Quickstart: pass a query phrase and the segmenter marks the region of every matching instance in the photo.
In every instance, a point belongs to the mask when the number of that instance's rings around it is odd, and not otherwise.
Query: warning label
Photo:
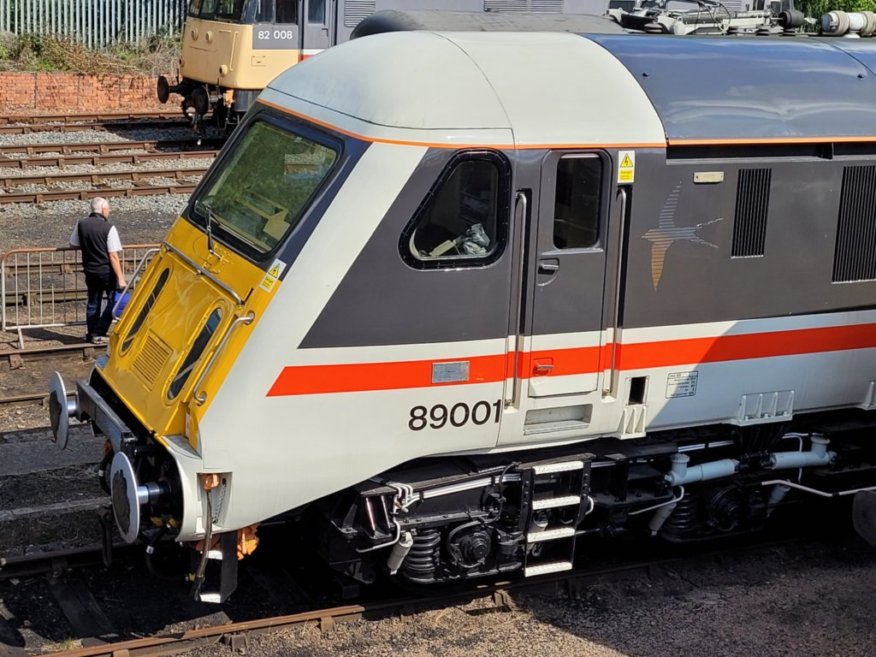
[[[619,161],[618,173],[617,184],[628,184],[634,182],[635,168],[635,151],[619,151],[618,157]]]
[[[267,292],[271,292],[276,283],[286,266],[283,262],[276,259],[265,275],[260,285],[260,288]]]
[[[691,371],[689,372],[679,372],[669,373],[667,377],[666,394],[666,399],[684,397],[691,397],[696,395],[698,375],[698,371]]]

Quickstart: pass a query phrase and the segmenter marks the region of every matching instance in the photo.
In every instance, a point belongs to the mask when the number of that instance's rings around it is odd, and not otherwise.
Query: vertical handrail
[[[517,278],[515,284],[516,309],[514,329],[513,364],[511,398],[506,400],[506,408],[519,408],[522,395],[522,380],[520,374],[520,366],[524,343],[523,317],[524,305],[523,300],[525,292],[523,288],[524,282],[525,260],[528,219],[528,200],[525,192],[518,191],[515,198],[515,215],[522,214],[521,219],[518,223],[520,227],[518,248],[516,252],[517,260]]]
[[[245,315],[236,317],[231,322],[216,349],[214,350],[192,389],[194,400],[198,406],[202,406],[207,400],[207,392],[199,389],[207,375],[211,370],[219,354],[223,351],[233,332],[242,324],[251,324],[255,318],[255,313],[251,310]]]
[[[627,201],[628,197],[626,188],[621,188],[619,192],[620,202],[620,225],[618,235],[618,246],[616,254],[616,262],[614,298],[612,322],[610,368],[609,375],[603,385],[603,392],[605,396],[615,397],[617,392],[617,356],[619,336],[619,321],[622,277],[623,277],[623,246],[627,216]]]

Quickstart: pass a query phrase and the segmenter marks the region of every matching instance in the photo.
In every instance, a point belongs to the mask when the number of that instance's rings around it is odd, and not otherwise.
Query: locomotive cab
[[[184,113],[198,123],[210,117],[221,127],[232,128],[252,104],[260,91],[281,72],[312,54],[331,45],[332,3],[327,0],[191,0],[182,34],[182,44],[177,81],[171,82],[161,75],[157,81],[157,95],[160,102],[167,103],[171,93],[182,95],[181,107]]]

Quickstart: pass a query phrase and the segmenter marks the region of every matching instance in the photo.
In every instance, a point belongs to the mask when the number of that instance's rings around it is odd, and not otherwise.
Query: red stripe
[[[620,344],[618,351],[618,368],[624,370],[646,369],[658,367],[806,354],[876,347],[876,324],[865,324],[740,335],[732,335],[635,344]]]
[[[269,391],[267,396],[277,396],[386,390],[498,382],[512,376],[514,353],[453,359],[349,364],[287,366],[283,369]],[[876,347],[876,324],[866,324],[739,335],[731,335],[618,345],[617,364],[619,370],[638,370],[662,367],[827,352]],[[536,376],[535,368],[540,365],[550,365],[549,376],[592,374],[610,366],[611,345],[605,345],[600,352],[599,346],[522,352],[518,362],[518,373],[524,379]],[[469,378],[465,381],[446,383],[432,383],[432,368],[435,363],[469,362]]]
[[[269,391],[268,396],[368,391],[481,383],[501,381],[504,377],[507,356],[503,354],[450,360],[431,360],[351,364],[293,366],[284,368]],[[432,367],[435,362],[469,362],[469,377],[466,381],[438,384],[432,384]]]

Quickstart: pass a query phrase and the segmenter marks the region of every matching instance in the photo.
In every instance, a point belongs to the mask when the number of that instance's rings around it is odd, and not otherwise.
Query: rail
[[[412,593],[398,597],[384,596],[374,600],[323,608],[313,606],[304,610],[278,615],[263,615],[249,620],[187,623],[175,631],[136,636],[132,638],[106,642],[107,636],[94,637],[83,631],[77,634],[91,639],[90,645],[52,653],[42,652],[43,657],[160,657],[177,654],[193,648],[205,648],[208,653],[246,652],[251,634],[285,630],[297,625],[314,624],[322,631],[330,631],[339,623],[357,620],[373,621],[390,617],[464,604],[477,600],[492,604],[497,613],[516,609],[515,597],[522,593],[549,592],[554,595],[562,591],[571,599],[581,596],[592,583],[612,578],[627,577],[641,571],[640,577],[654,578],[692,565],[716,561],[723,564],[730,555],[757,560],[781,547],[786,548],[801,541],[798,537],[788,536],[755,542],[741,546],[731,545],[703,552],[695,556],[656,555],[636,560],[620,557],[573,571],[533,578],[472,583],[464,590]],[[51,567],[33,559],[28,563],[14,566],[30,566],[31,572],[50,571]],[[83,551],[72,555],[84,563],[88,554]],[[220,641],[229,645],[223,650],[211,647]],[[144,593],[133,591],[131,601]],[[97,562],[97,554],[93,552],[92,561]],[[13,569],[9,576],[18,575]]]
[[[80,250],[68,247],[58,248],[30,248],[14,249],[0,254],[0,330],[17,333],[19,349],[24,349],[24,331],[84,324],[86,291]],[[158,244],[133,244],[123,250],[121,258],[123,271],[131,272],[136,270],[158,250]]]

